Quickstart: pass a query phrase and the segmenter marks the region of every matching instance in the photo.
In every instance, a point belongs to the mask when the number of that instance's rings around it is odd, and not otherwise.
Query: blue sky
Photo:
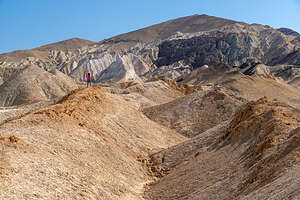
[[[300,32],[300,0],[0,0],[0,53],[21,49],[28,49],[55,42],[75,37],[86,39],[94,41],[99,41],[119,34],[124,33],[175,18],[196,14],[205,14],[251,23],[267,24],[276,28],[283,27],[288,27]]]

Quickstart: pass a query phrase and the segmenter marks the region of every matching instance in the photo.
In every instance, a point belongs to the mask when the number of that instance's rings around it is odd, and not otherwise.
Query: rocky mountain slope
[[[173,88],[165,82],[161,80],[157,80],[159,81],[154,81],[150,82],[135,84],[121,89],[116,91],[112,89],[112,92],[122,94],[123,98],[124,98],[128,101],[130,101],[136,103],[138,108],[141,109],[148,107],[149,107],[162,104],[167,103],[180,97],[184,96],[184,93]]]
[[[194,15],[192,16],[180,18],[152,26],[105,40],[98,43],[93,43],[79,39],[75,39],[45,46],[36,49],[25,51],[24,55],[20,56],[16,52],[0,55],[0,66],[5,67],[17,67],[30,64],[39,66],[40,68],[49,69],[55,68],[76,79],[81,81],[85,80],[85,74],[90,71],[94,82],[110,82],[135,81],[141,81],[161,76],[167,76],[173,79],[190,73],[195,69],[207,65],[209,66],[222,63],[231,66],[245,67],[259,63],[272,66],[282,64],[296,67],[300,66],[299,59],[300,40],[297,36],[286,35],[271,27],[254,24],[248,24],[205,15]]]
[[[23,59],[25,59],[29,57],[34,57],[43,60],[47,60],[50,52],[57,50],[61,50],[65,52],[68,51],[75,51],[81,48],[82,47],[87,46],[93,44],[93,42],[86,40],[78,38],[74,38],[66,40],[60,42],[54,43],[47,45],[28,50],[19,50],[9,53],[1,54],[0,58],[1,58],[2,62],[19,62]]]
[[[281,28],[277,29],[277,30],[287,35],[298,36],[300,35],[299,33],[291,29],[287,28]]]
[[[293,87],[298,85],[298,76],[297,72],[298,68],[285,65],[272,66],[272,67],[259,64],[254,67],[249,67],[242,70],[235,67],[231,67],[227,65],[219,64],[221,65],[212,66],[208,68],[200,68],[185,76],[180,77],[180,83],[200,85],[216,84],[224,87],[239,97],[249,100],[256,100],[264,96],[271,98],[276,98],[283,102],[296,107],[300,106],[299,102],[300,93],[299,88]]]
[[[249,67],[242,69],[244,70],[240,71],[247,75],[253,75],[257,74],[266,75],[271,75],[275,77],[279,77],[286,81],[289,84],[298,87],[300,86],[300,77],[299,79],[300,73],[300,67],[298,66],[288,65],[284,65],[268,66],[261,64],[256,64],[258,65],[250,66]]]
[[[277,99],[287,104],[296,108],[300,107],[300,93],[299,89],[287,84],[282,80],[272,77],[268,77],[255,75],[257,76],[250,77],[252,76],[244,76],[238,79],[233,79],[232,81],[226,82],[222,85],[226,88],[232,91],[236,96],[244,98],[251,101],[251,100],[255,101],[264,96],[273,99]]]
[[[262,63],[271,65],[282,64],[292,64],[299,65],[298,59],[292,59],[291,54],[298,54],[299,45],[296,47],[290,43],[289,38],[272,28],[259,25],[237,24],[233,24],[215,30],[208,33],[199,33],[199,35],[193,35],[186,38],[185,37],[163,42],[159,46],[159,51],[157,63],[157,66],[168,65],[181,60],[195,68],[205,65],[210,65],[222,63],[228,64],[231,66],[240,66],[252,60]]]
[[[241,23],[235,21],[216,17],[203,14],[204,15],[199,15],[195,14],[195,15],[183,17],[172,20],[158,24],[138,30],[120,35],[100,42],[101,43],[109,43],[113,44],[133,41],[137,43],[137,42],[146,43],[152,42],[152,41],[170,37],[171,36],[178,32],[187,33],[193,33],[203,31],[208,31],[213,29],[217,29],[224,26],[236,23]]]

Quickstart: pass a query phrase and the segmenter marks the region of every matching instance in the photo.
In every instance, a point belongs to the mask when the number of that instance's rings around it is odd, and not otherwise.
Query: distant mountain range
[[[18,69],[30,66],[36,66],[47,71],[58,70],[80,81],[84,81],[86,72],[91,72],[93,82],[101,82],[112,83],[128,81],[141,82],[162,76],[177,80],[181,80],[193,71],[205,65],[216,66],[223,64],[231,67],[235,66],[242,73],[258,64],[273,66],[282,65],[277,67],[278,71],[272,71],[273,75],[283,77],[295,85],[300,85],[298,75],[300,63],[300,37],[290,29],[281,29],[277,30],[271,27],[257,24],[251,24],[205,15],[193,15],[172,20],[104,40],[96,43],[86,40],[75,38],[39,47],[34,49],[17,51],[0,55],[0,84],[7,80],[12,69]],[[290,72],[283,76],[280,70],[288,68]]]

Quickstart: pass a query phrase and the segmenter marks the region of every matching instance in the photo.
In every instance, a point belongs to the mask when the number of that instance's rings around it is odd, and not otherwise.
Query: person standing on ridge
[[[91,86],[91,77],[90,73],[87,73],[87,78],[86,76],[87,83],[87,87]]]

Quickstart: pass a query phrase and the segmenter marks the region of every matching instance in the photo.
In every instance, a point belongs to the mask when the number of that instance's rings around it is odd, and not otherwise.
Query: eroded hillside
[[[157,182],[150,185],[145,195],[146,199],[264,199],[299,199],[300,195],[299,190],[299,141],[300,111],[285,104],[265,98],[263,98],[255,102],[251,102],[243,106],[235,115],[233,119],[211,129],[188,141],[153,155],[152,159],[159,165],[171,168],[169,174],[165,176]]]
[[[299,183],[300,173],[299,157],[300,103],[299,79],[300,37],[287,30],[277,30],[269,26],[243,23],[205,15],[194,15],[169,21],[108,39],[97,43],[76,38],[28,50],[0,54],[0,199],[63,199],[152,200],[219,199],[223,200],[268,199],[300,199]],[[86,74],[91,73],[92,87],[86,88]]]
[[[149,120],[134,106],[117,96],[102,91],[96,87],[74,91],[56,104],[34,111],[18,119],[10,121],[1,125],[0,134],[1,154],[1,186],[0,199],[30,199],[34,198],[43,199],[140,199],[144,184],[153,180],[153,176],[141,162],[137,161],[138,156],[147,158],[147,155],[185,140],[182,136]]]

